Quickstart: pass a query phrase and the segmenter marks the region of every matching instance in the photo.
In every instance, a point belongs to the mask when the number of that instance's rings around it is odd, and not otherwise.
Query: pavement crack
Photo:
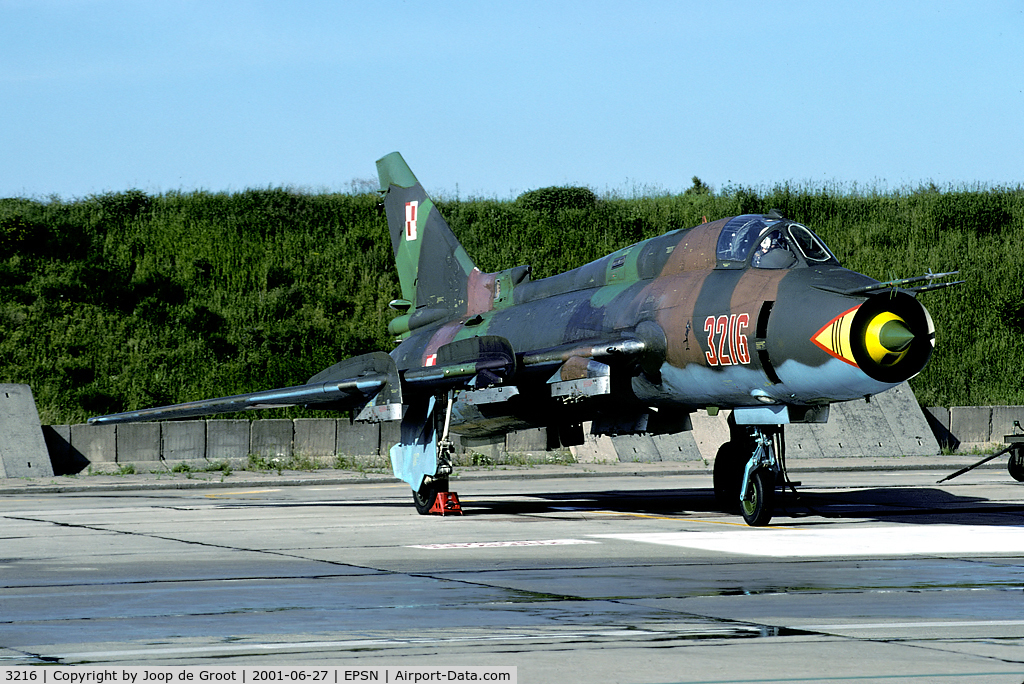
[[[326,564],[339,567],[355,568],[387,574],[405,574],[349,563],[308,557],[298,554],[281,551],[220,544],[179,538],[156,534],[149,534],[77,523],[72,523],[21,516],[7,515],[8,519],[49,524],[70,529],[81,529],[96,532],[111,533],[120,535],[180,543],[205,548],[264,554],[266,555]]]

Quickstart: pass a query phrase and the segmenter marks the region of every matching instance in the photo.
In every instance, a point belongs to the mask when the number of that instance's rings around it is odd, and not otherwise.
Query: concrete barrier
[[[485,465],[503,463],[506,456],[506,435],[497,435],[489,437],[477,438],[456,437],[452,440],[456,448],[457,464]]]
[[[0,384],[0,477],[38,477],[53,476],[53,471],[37,410],[30,387],[23,384]]]
[[[635,435],[621,435],[613,436],[611,440],[619,462],[659,462],[663,459],[651,435],[643,434]]]
[[[337,437],[338,419],[294,419],[293,453],[298,457],[319,458],[333,457],[337,452]]]
[[[949,432],[958,442],[961,451],[990,449],[1004,443],[1005,436],[1024,433],[1024,410],[1024,406],[986,406],[984,407],[953,407],[949,409]]]
[[[709,416],[705,411],[697,411],[689,416],[693,427],[692,436],[700,457],[705,463],[713,461],[720,446],[729,440],[730,436],[727,420],[728,412],[722,412],[716,416]]]
[[[1024,433],[1024,407],[1018,406],[992,406],[992,412],[990,440],[998,444],[1004,443],[1006,435],[1020,434]]]
[[[924,413],[917,403],[908,385],[904,383],[889,391],[873,396],[870,401],[860,400],[831,404],[828,422],[820,424],[795,424],[787,426],[785,433],[787,458],[881,457],[907,455],[934,455],[939,453],[940,447]]]
[[[542,428],[517,431],[509,433],[505,437],[505,448],[506,452],[523,454],[541,452],[546,452],[548,449],[548,439],[547,430]]]
[[[684,432],[652,436],[652,440],[657,448],[661,461],[704,461],[703,457],[697,444],[692,430]]]
[[[161,457],[161,423],[153,422],[144,422],[119,425],[115,432],[115,445],[116,451],[115,462],[122,463],[126,459],[132,463],[141,462],[158,462]],[[117,461],[117,455],[121,455],[122,461]]]
[[[569,448],[576,462],[596,463],[619,462],[654,462],[709,461],[703,455],[696,439],[699,424],[706,433],[709,422],[694,421],[694,430],[671,434],[655,435],[620,435],[612,436],[591,434],[590,423],[584,424],[584,444]],[[724,439],[728,440],[728,429],[726,425]],[[719,444],[715,444],[713,448],[717,450]]]
[[[391,447],[398,443],[401,436],[400,421],[387,421],[379,424],[379,453],[381,457],[388,457]]]
[[[45,445],[50,457],[50,461],[54,475],[68,475],[80,472],[88,466],[88,462],[82,455],[71,448],[71,425],[43,425],[42,429]]]
[[[168,461],[177,461],[205,459],[207,455],[207,430],[206,421],[200,420],[189,420],[185,421],[173,421],[162,423],[161,444],[161,458]]]
[[[950,412],[950,432],[960,441],[962,448],[970,448],[990,444],[992,431],[991,427],[992,411],[991,407],[951,407]]]
[[[399,438],[399,423],[365,424],[342,419],[210,420],[110,425],[41,426],[40,435],[55,474],[71,474],[88,467],[111,470],[121,464],[134,463],[144,467],[171,462],[204,460],[244,463],[251,454],[271,459],[313,458],[322,463],[339,456],[350,462],[386,466],[389,449]],[[833,404],[827,424],[791,424],[785,430],[788,459],[915,455],[938,454],[940,445],[961,443],[961,449],[989,448],[1002,442],[1006,435],[1024,431],[1013,423],[1024,425],[1024,406],[931,408],[926,411],[919,408],[908,386],[902,385],[867,402],[862,400]],[[587,429],[585,443],[570,450],[578,462],[693,461],[713,462],[719,446],[728,440],[727,410],[711,417],[701,410],[690,415],[694,430],[668,435],[592,436]],[[546,429],[534,429],[482,440],[456,439],[456,464],[509,463],[511,455],[539,454],[559,448]]]
[[[944,450],[955,450],[959,447],[960,442],[952,433],[950,429],[950,409],[943,407],[925,407],[923,411],[930,428],[940,447]]]
[[[70,441],[72,451],[78,454],[88,463],[93,465],[104,464],[117,464],[116,425],[94,425],[80,424],[70,426]]]
[[[872,397],[870,402],[862,400],[832,404],[828,422],[820,424],[789,424],[784,431],[788,459],[930,455],[939,453],[939,446],[909,386],[905,383],[889,391]],[[693,430],[669,435],[625,435],[605,438],[588,435],[584,445],[572,448],[574,456],[580,462],[631,461],[703,460],[706,464],[713,461],[719,447],[729,439],[728,418],[731,412],[724,410],[712,417],[702,410],[691,414]]]
[[[606,435],[591,435],[589,424],[585,424],[585,432],[584,443],[581,445],[569,447],[574,459],[579,463],[606,463],[617,462],[619,458],[618,453],[613,443],[612,438]]]
[[[250,435],[250,453],[259,457],[286,459],[292,456],[294,429],[293,421],[286,419],[267,419],[252,421]]]
[[[213,461],[227,461],[246,460],[250,453],[250,421],[242,419],[226,419],[222,420],[206,420],[206,459]]]
[[[345,457],[354,458],[362,456],[376,457],[382,454],[381,447],[381,436],[383,424],[375,423],[356,423],[343,419],[339,419],[336,430],[335,454]],[[396,420],[395,425],[399,424]]]
[[[877,406],[890,429],[896,444],[903,455],[934,455],[939,453],[939,445],[923,410],[918,403],[908,383],[904,383],[872,398],[872,403]]]

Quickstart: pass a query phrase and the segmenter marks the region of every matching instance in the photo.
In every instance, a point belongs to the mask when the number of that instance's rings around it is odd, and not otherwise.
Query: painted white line
[[[537,546],[573,545],[588,544],[599,544],[600,542],[590,540],[568,539],[557,539],[553,540],[534,540],[512,541],[472,542],[430,544],[408,546],[407,548],[438,549],[459,549],[482,548],[520,547]]]
[[[680,532],[588,535],[597,538],[614,539],[746,555],[770,557],[895,556],[949,554],[1024,554],[1024,528],[1017,526],[902,525],[894,527],[872,527],[815,529],[797,528],[775,529],[742,528],[707,532]]]

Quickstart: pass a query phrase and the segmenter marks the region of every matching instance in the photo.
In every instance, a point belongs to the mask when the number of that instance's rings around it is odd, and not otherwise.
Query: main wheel
[[[435,502],[439,492],[449,492],[449,482],[447,478],[440,478],[427,483],[422,484],[419,490],[413,490],[413,501],[417,511],[421,515],[428,515]]]
[[[744,445],[733,442],[726,442],[719,448],[714,462],[713,477],[713,483],[716,502],[720,510],[731,513],[736,511],[739,500],[742,478],[746,461],[750,456],[746,451]]]
[[[1012,478],[1019,482],[1024,482],[1024,446],[1017,446],[1011,450],[1007,466],[1008,471]]]
[[[774,513],[775,474],[768,468],[759,468],[752,474],[751,481],[748,491],[747,498],[741,501],[741,512],[745,521],[751,526],[766,526],[770,521]]]

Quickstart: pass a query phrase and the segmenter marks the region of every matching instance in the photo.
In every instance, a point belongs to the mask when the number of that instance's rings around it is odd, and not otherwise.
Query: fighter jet
[[[398,152],[380,158],[376,165],[403,297],[390,303],[399,314],[387,328],[399,344],[390,353],[376,352],[345,360],[314,375],[303,385],[92,418],[97,424],[185,418],[257,408],[292,406],[355,411],[357,421],[401,421],[400,442],[389,451],[394,475],[410,485],[416,510],[426,514],[449,488],[453,453],[451,434],[478,438],[533,426],[556,430],[563,445],[583,443],[583,422],[590,422],[592,434],[671,433],[691,429],[690,413],[730,409],[730,440],[719,449],[713,475],[716,497],[725,509],[739,509],[748,525],[766,525],[772,519],[776,488],[785,483],[783,428],[789,423],[826,422],[831,403],[865,398],[891,388],[922,371],[932,354],[936,330],[917,294],[956,283],[937,282],[953,272],[882,282],[844,268],[812,229],[774,213],[724,218],[638,242],[574,270],[532,281],[530,265],[487,274],[477,268]]]

